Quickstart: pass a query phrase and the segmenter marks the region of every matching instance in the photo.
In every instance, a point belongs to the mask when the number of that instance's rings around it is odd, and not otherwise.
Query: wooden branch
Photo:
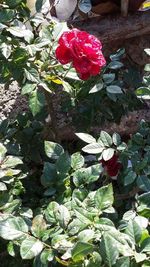
[[[119,15],[111,15],[103,17],[97,17],[89,19],[88,20],[69,23],[70,25],[71,26],[84,30],[96,36],[101,40],[103,44],[109,44],[113,42],[123,41],[134,37],[138,37],[143,35],[150,34],[150,11],[146,11],[148,12],[139,12],[132,14],[128,15],[127,17],[123,17]]]

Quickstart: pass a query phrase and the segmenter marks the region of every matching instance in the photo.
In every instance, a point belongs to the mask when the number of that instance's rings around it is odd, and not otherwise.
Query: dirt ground
[[[0,85],[0,120],[2,120],[6,118],[14,118],[18,113],[23,112],[27,110],[27,101],[25,97],[21,96],[20,91],[20,90],[17,85],[18,84],[14,82],[10,87],[9,89],[6,88],[2,85]]]

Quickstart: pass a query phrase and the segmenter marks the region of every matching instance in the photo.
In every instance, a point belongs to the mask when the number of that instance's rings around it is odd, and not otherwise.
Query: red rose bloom
[[[101,42],[95,37],[83,31],[79,31],[78,29],[73,29],[62,34],[58,42],[58,46],[56,50],[56,57],[59,61],[62,64],[73,63],[73,67],[75,68],[81,79],[86,80],[91,76],[95,76],[99,73],[101,69],[106,63],[106,62],[101,50],[102,48]]]
[[[119,162],[118,161],[119,158],[118,155],[114,154],[112,158],[110,160],[106,161],[103,158],[101,161],[102,165],[105,169],[108,174],[108,175],[112,177],[117,175],[122,166],[123,165]]]

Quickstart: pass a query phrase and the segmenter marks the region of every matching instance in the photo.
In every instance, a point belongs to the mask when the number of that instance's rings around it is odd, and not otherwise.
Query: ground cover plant
[[[9,84],[14,80],[18,82],[22,94],[28,95],[30,111],[20,114],[13,120],[6,119],[0,122],[0,257],[2,261],[2,266],[14,266],[57,267],[61,266],[78,267],[146,267],[150,266],[150,228],[149,224],[150,210],[150,124],[142,120],[139,129],[127,143],[123,142],[121,136],[117,133],[110,134],[104,131],[94,135],[76,130],[76,137],[78,141],[75,147],[71,144],[62,144],[59,136],[52,98],[56,95],[58,89],[68,94],[71,104],[70,109],[76,109],[76,115],[84,121],[83,129],[88,130],[91,122],[96,123],[98,114],[102,120],[119,121],[122,115],[135,108],[144,96],[149,94],[149,64],[145,68],[146,73],[142,86],[142,81],[138,81],[139,88],[135,92],[129,90],[130,78],[131,74],[126,66],[121,62],[125,53],[124,49],[120,49],[107,60],[103,55],[101,42],[93,36],[75,29],[68,29],[65,23],[57,23],[47,16],[48,12],[43,9],[44,1],[36,1],[36,13],[32,16],[25,1],[1,0],[0,21],[0,66],[1,70],[0,81],[9,89]],[[48,128],[53,134],[45,136],[48,116],[51,122]],[[83,42],[83,35],[87,42]],[[150,49],[145,49],[148,54]]]

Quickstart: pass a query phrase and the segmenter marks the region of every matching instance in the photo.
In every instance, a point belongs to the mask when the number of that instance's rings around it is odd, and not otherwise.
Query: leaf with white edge
[[[94,198],[96,207],[101,210],[104,210],[108,208],[109,207],[111,207],[114,201],[113,191],[112,184],[109,184],[109,185],[101,187],[101,188],[97,190]]]
[[[127,147],[126,143],[122,142],[118,147],[117,145],[117,150],[120,151],[122,151],[126,149]]]
[[[103,131],[101,131],[100,135],[100,139],[104,145],[105,146],[110,147],[112,144],[112,138],[107,132]]]
[[[6,59],[8,59],[11,54],[12,50],[12,49],[11,45],[8,45],[4,43],[3,42],[0,46],[0,48],[1,52]]]
[[[47,228],[46,222],[43,217],[44,216],[40,214],[40,215],[35,216],[32,221],[32,225],[31,230],[33,235],[38,238],[41,238],[44,232]]]
[[[81,152],[77,152],[71,155],[71,167],[75,170],[82,168],[84,165],[84,157],[79,153]]]
[[[149,97],[150,93],[150,88],[146,87],[138,87],[140,88],[136,89],[136,95],[139,96],[144,96],[148,95]]]
[[[48,157],[52,159],[56,159],[54,160],[58,159],[61,154],[64,153],[64,150],[62,146],[54,142],[47,141],[46,140],[44,144],[45,148],[45,152],[47,156]]]
[[[116,70],[122,68],[124,66],[122,62],[116,61],[115,60],[113,61],[107,66],[111,69]]]
[[[39,255],[43,248],[43,243],[35,238],[30,236],[28,237],[21,243],[20,252],[22,259],[31,259],[37,256],[38,255]]]
[[[90,154],[98,154],[103,152],[101,151],[103,151],[105,147],[104,147],[99,143],[92,143],[90,144],[89,144],[82,148],[82,152],[83,151]]]
[[[26,79],[34,83],[39,83],[40,82],[39,75],[38,71],[36,69],[32,68],[30,69],[24,69],[24,74]]]
[[[102,155],[103,159],[106,161],[110,160],[113,156],[115,152],[116,151],[112,148],[108,148],[108,149],[103,150]]]
[[[144,68],[145,71],[150,72],[150,64],[146,64]]]
[[[146,229],[148,227],[149,221],[148,219],[142,216],[136,216],[135,219],[134,219],[137,224],[144,229]]]
[[[5,145],[4,147],[2,143],[0,143],[0,164],[2,162],[4,158],[7,151],[7,148],[6,150]]]
[[[101,172],[102,174],[103,168],[101,164],[95,164],[97,165],[93,165],[87,168],[82,168],[78,170],[77,170],[72,174],[73,176],[73,180],[74,184],[78,187],[83,184],[89,184],[94,182],[98,180],[100,175]]]
[[[90,229],[86,229],[82,231],[78,234],[77,238],[80,240],[78,241],[87,242],[93,239],[95,234],[94,230]]]
[[[71,252],[73,261],[76,262],[78,262],[84,259],[87,255],[92,253],[94,248],[92,244],[84,242],[77,242],[73,248]]]
[[[58,22],[60,23],[56,23],[54,26],[53,31],[52,35],[53,33],[53,38],[56,42],[58,40],[64,31],[68,31],[69,29],[66,22]]]
[[[13,240],[18,239],[25,236],[25,235],[28,231],[28,227],[24,220],[20,217],[16,217],[14,218],[9,218],[5,220],[0,221],[0,236],[5,239],[8,240]]]
[[[100,82],[93,87],[89,92],[89,94],[94,93],[96,93],[102,90],[104,86],[104,83],[102,81]]]
[[[55,214],[56,217],[59,223],[62,228],[66,228],[68,224],[71,219],[71,216],[69,211],[64,205],[60,205],[57,210]]]
[[[150,56],[150,48],[147,48],[143,50],[147,53],[146,54]]]
[[[129,235],[133,242],[135,244],[139,242],[141,238],[142,232],[142,228],[137,224],[135,220],[130,220],[128,223],[128,225],[125,230],[125,232],[128,236]]]
[[[108,267],[112,267],[116,262],[119,257],[119,252],[114,242],[114,239],[110,238],[112,237],[106,233],[104,233],[102,239],[100,243],[100,249],[102,258],[107,265]]]
[[[137,263],[142,262],[147,258],[146,254],[144,253],[139,253],[135,252],[134,256]]]
[[[22,87],[21,94],[23,95],[31,93],[33,90],[34,92],[35,87],[36,89],[37,84],[33,83],[27,83]]]
[[[115,85],[109,85],[111,86],[107,86],[106,89],[108,93],[113,94],[122,94],[123,93],[121,88],[119,86]]]
[[[7,187],[5,183],[1,182],[0,183],[0,191],[6,191],[7,189]]]
[[[119,134],[118,133],[114,133],[112,137],[112,140],[115,146],[116,145],[117,146],[121,144],[121,138]]]
[[[76,133],[76,137],[77,136],[82,140],[85,142],[90,144],[91,143],[96,143],[96,139],[92,136],[90,134],[82,133]]]
[[[110,74],[105,74],[103,75],[103,79],[104,81],[107,85],[112,83],[114,81],[115,77],[115,73],[108,73]]]
[[[23,164],[23,162],[20,158],[13,156],[7,156],[4,161],[2,165],[1,166],[2,169],[11,168],[13,168],[18,165]]]

